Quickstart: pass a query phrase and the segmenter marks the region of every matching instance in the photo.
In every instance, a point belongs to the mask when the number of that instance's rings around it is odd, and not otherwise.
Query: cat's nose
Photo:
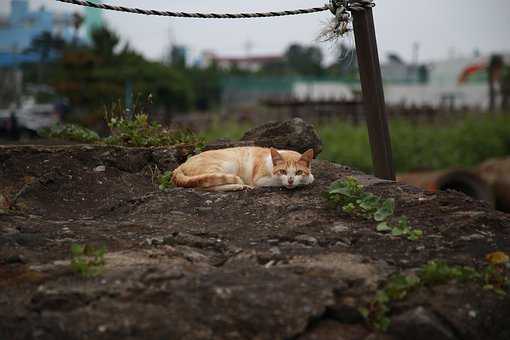
[[[293,184],[294,180],[291,176],[288,180],[289,185],[290,184]]]

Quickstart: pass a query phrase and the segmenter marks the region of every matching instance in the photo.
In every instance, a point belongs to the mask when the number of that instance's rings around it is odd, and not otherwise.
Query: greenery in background
[[[435,123],[415,123],[403,120],[396,120],[390,121],[390,126],[394,161],[397,171],[402,172],[424,169],[442,169],[452,167],[469,167],[474,166],[489,158],[510,155],[510,116],[494,116],[488,115],[485,117],[469,118],[443,124]],[[338,121],[317,126],[324,145],[320,158],[348,165],[364,171],[370,172],[372,168],[371,154],[368,139],[368,133],[365,125],[355,125],[345,122]]]
[[[144,56],[133,49],[127,43],[122,44],[119,34],[108,27],[100,27],[91,32],[91,40],[88,44],[78,40],[68,42],[58,35],[46,32],[34,38],[28,51],[37,52],[41,57],[37,64],[23,64],[24,80],[28,83],[44,83],[52,86],[59,95],[68,99],[72,107],[88,113],[87,121],[91,126],[102,118],[102,114],[90,115],[99,111],[104,105],[124,96],[129,83],[134,93],[152,93],[157,107],[152,108],[170,116],[175,113],[186,112],[193,110],[215,110],[221,102],[222,80],[234,75],[249,75],[257,77],[274,76],[327,76],[357,78],[356,63],[350,56],[355,56],[354,50],[346,45],[338,46],[338,59],[325,68],[323,55],[319,46],[292,44],[287,48],[281,59],[266,65],[260,70],[250,72],[233,67],[229,70],[220,69],[213,60],[206,68],[202,65],[188,65],[186,58],[186,48],[178,45],[170,46],[166,57],[160,62],[147,60]]]
[[[104,256],[106,253],[106,247],[103,246],[99,248],[89,245],[85,245],[73,244],[70,249],[71,253],[71,268],[76,272],[83,276],[88,277],[92,277],[101,274],[104,268],[105,263]]]
[[[367,321],[369,325],[380,331],[386,331],[390,324],[390,320],[389,315],[391,311],[391,303],[397,301],[403,300],[412,292],[422,287],[427,287],[444,284],[453,281],[460,283],[467,283],[472,282],[480,285],[486,290],[490,290],[499,295],[506,295],[506,291],[510,290],[510,279],[507,274],[508,268],[508,255],[502,252],[495,252],[487,255],[486,259],[488,264],[479,271],[471,267],[465,266],[451,266],[443,261],[430,261],[425,265],[420,268],[413,274],[406,275],[398,273],[390,277],[386,282],[383,288],[377,291],[374,298],[367,306],[360,309],[360,311]]]
[[[401,236],[413,241],[419,239],[423,233],[420,229],[413,228],[409,226],[407,218],[404,215],[399,218],[396,224],[390,223],[390,218],[394,215],[395,201],[393,198],[383,198],[364,191],[363,186],[353,177],[348,177],[344,180],[340,180],[333,182],[324,194],[327,199],[336,206],[340,206],[344,212],[354,216],[362,217],[369,220],[373,220],[378,223],[376,230],[379,232],[390,232],[394,236]]]
[[[144,109],[136,102],[133,108],[133,113],[123,107],[120,102],[113,104],[110,108],[106,110],[105,119],[110,130],[110,135],[101,139],[97,133],[89,129],[72,124],[59,124],[54,127],[40,131],[41,135],[52,138],[90,143],[105,143],[109,145],[115,145],[133,147],[145,147],[168,146],[182,144],[191,144],[195,146],[195,150],[200,151],[203,145],[203,139],[195,134],[191,130],[181,129],[173,130],[165,128],[160,124],[156,122],[151,122],[148,115],[144,113]]]

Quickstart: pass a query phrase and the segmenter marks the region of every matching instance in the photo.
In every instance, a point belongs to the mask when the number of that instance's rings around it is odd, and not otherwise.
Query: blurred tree
[[[112,62],[115,54],[115,49],[119,43],[120,39],[118,35],[107,27],[103,26],[95,29],[91,32],[92,48],[95,54],[102,59],[103,62],[108,63]]]
[[[155,105],[168,115],[177,112],[187,111],[192,107],[194,98],[192,85],[182,70],[156,62],[147,61],[144,57],[130,48],[129,44],[125,44],[122,48],[119,46],[120,40],[118,35],[106,27],[93,30],[91,46],[67,48],[53,70],[51,81],[57,91],[68,98],[72,106],[84,109],[88,112],[99,112],[102,116],[103,108],[123,98],[125,94],[125,87],[127,83],[132,84],[133,92],[147,98],[150,94]]]
[[[188,69],[188,73],[195,97],[195,108],[202,111],[213,109],[221,103],[222,79],[223,72],[218,69],[217,65],[213,64],[206,69],[202,69],[195,67]]]
[[[404,64],[403,58],[399,55],[396,53],[390,52],[392,53],[388,53],[388,60],[391,62],[389,63]]]
[[[309,76],[319,76],[323,74],[323,70],[322,66],[323,56],[322,52],[319,47],[311,46],[304,46],[297,44],[291,44],[285,53],[285,56],[288,66],[292,73]]]
[[[45,69],[44,65],[48,63],[52,54],[55,58],[56,55],[61,53],[67,45],[65,40],[61,37],[53,34],[50,32],[46,31],[32,39],[31,46],[25,51],[30,52],[34,52],[38,54],[39,58],[37,69],[37,79],[39,83],[44,82],[45,78]]]
[[[174,67],[182,69],[186,68],[186,49],[184,46],[174,45],[170,47],[169,56],[169,64]]]

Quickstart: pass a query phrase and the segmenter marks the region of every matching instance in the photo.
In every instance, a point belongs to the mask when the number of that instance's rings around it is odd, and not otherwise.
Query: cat
[[[234,191],[259,187],[278,187],[282,186],[291,189],[301,186],[310,184],[315,180],[311,172],[311,162],[314,157],[313,148],[302,154],[289,150],[277,150],[273,148],[251,147],[236,147],[224,149],[206,151],[190,158],[173,172],[172,181],[175,186],[191,188],[201,188],[212,191]]]

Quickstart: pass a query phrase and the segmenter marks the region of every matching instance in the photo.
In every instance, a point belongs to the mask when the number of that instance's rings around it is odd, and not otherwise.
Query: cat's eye
[[[287,173],[287,171],[283,169],[280,169],[278,172],[279,175],[286,175]]]
[[[296,176],[302,176],[303,175],[303,171],[302,170],[298,170],[297,172],[296,170]]]

